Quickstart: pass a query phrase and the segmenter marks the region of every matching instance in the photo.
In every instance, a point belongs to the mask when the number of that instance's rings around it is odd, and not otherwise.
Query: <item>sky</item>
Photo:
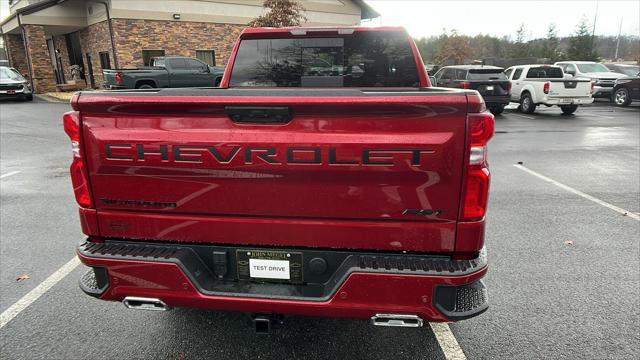
[[[640,0],[470,0],[364,0],[383,16],[370,22],[366,25],[402,25],[415,37],[439,35],[445,27],[447,30],[456,29],[460,33],[468,35],[485,34],[502,37],[506,35],[514,37],[517,30],[521,24],[525,25],[528,40],[543,37],[550,23],[556,23],[559,36],[570,36],[583,15],[592,23],[597,8],[596,35],[617,35],[621,19],[623,34],[640,36]],[[8,0],[0,0],[0,19],[8,14]]]
[[[501,37],[507,35],[513,38],[520,25],[524,24],[528,40],[544,37],[550,23],[555,23],[559,36],[568,36],[575,31],[576,26],[584,15],[592,25],[597,6],[596,35],[617,35],[622,20],[622,34],[640,36],[640,0],[557,0],[553,1],[507,0],[376,0],[364,0],[381,14],[380,18],[370,21],[366,25],[403,25],[413,37],[425,37],[441,34],[444,27],[448,30],[455,29],[460,33],[468,35],[486,34]]]

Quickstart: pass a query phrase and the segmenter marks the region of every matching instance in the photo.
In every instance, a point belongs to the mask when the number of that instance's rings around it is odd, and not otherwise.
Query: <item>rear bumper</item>
[[[481,281],[487,270],[484,251],[474,260],[453,260],[447,257],[400,254],[340,253],[339,260],[325,282],[292,284],[250,282],[234,278],[228,271],[220,277],[221,270],[203,255],[202,249],[187,246],[110,242],[102,244],[86,242],[78,246],[77,251],[80,261],[94,269],[94,277],[84,276],[80,286],[86,293],[104,300],[122,301],[127,295],[160,299],[170,307],[187,307],[256,313],[272,313],[330,317],[370,318],[378,313],[387,313],[416,315],[427,321],[453,321],[475,316],[485,311],[488,306],[486,291]],[[317,256],[320,250],[302,253],[306,260]],[[332,250],[325,250],[330,267],[335,258]],[[211,252],[219,250],[212,247]]]
[[[547,105],[576,105],[591,104],[594,100],[592,96],[588,96],[584,97],[544,97],[541,103]]]
[[[487,106],[504,105],[508,105],[510,101],[510,96],[508,95],[490,96],[486,95],[488,96],[483,95],[483,98]]]

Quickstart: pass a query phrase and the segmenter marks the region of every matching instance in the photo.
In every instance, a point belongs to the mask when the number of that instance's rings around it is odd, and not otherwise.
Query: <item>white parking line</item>
[[[531,119],[536,119],[535,117],[529,116],[518,114],[513,113],[509,113],[509,115],[510,115],[522,118]]]
[[[608,116],[596,114],[592,112],[582,112],[578,115],[590,116],[602,118],[608,119],[612,119],[615,117],[611,116]]]
[[[0,314],[0,329],[3,327],[24,310],[50,289],[78,266],[80,262],[76,256],[52,274],[35,288],[28,293]]]
[[[4,179],[4,178],[12,176],[17,174],[21,172],[22,171],[11,171],[11,172],[1,175],[0,174],[0,179]]]
[[[640,216],[634,213],[601,200],[590,195],[582,192],[576,189],[570,187],[545,176],[525,167],[525,166],[518,164],[514,164],[515,167],[526,172],[543,180],[551,183],[565,190],[601,205],[619,213],[629,217],[638,221],[640,221]]]
[[[429,324],[447,360],[466,360],[466,356],[461,348],[458,343],[448,324],[446,323],[438,323],[430,322]]]

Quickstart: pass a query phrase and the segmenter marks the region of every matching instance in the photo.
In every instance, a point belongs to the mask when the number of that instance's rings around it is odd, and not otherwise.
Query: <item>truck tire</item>
[[[578,105],[561,105],[560,107],[563,113],[563,114],[568,115],[572,114],[578,109]]]
[[[619,88],[613,95],[612,99],[615,105],[618,106],[628,106],[631,102],[631,98],[627,89],[625,88]]]
[[[495,115],[499,115],[499,114],[503,113],[505,106],[506,105],[494,105],[489,107],[490,112]]]
[[[148,83],[143,83],[136,86],[137,89],[152,89],[156,87],[152,84]]]
[[[530,94],[526,92],[522,94],[520,102],[521,106],[520,107],[522,112],[529,114],[530,114],[534,113],[536,108],[536,104],[534,104]]]

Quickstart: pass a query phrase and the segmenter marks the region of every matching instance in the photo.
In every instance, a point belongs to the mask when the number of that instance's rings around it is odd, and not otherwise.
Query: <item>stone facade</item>
[[[17,34],[4,34],[4,40],[10,64],[13,67],[17,70],[23,75],[30,76],[29,71],[23,39],[21,35]]]
[[[25,31],[27,52],[31,65],[31,79],[35,93],[50,92],[57,90],[55,86],[56,82],[54,72],[49,55],[44,27],[40,25],[23,25]]]
[[[59,64],[62,68],[62,72],[64,73],[64,79],[67,80],[71,79],[70,69],[70,65],[67,46],[66,40],[64,35],[57,35],[53,37],[54,47],[56,51],[56,57]]]
[[[107,20],[102,22],[91,25],[79,32],[79,36],[83,54],[85,75],[87,79],[87,83],[89,83],[89,67],[87,63],[86,53],[90,54],[94,79],[96,87],[101,87],[103,80],[102,70],[100,62],[100,52],[109,52],[111,67],[116,67],[112,50],[109,29]]]
[[[196,57],[196,49],[210,49],[215,50],[216,66],[225,66],[230,56],[234,43],[240,33],[246,27],[242,25],[207,23],[197,22],[119,19],[113,19],[114,38],[116,39],[116,50],[118,54],[119,67],[123,68],[139,66],[143,64],[142,49],[164,49],[166,55],[175,55]]]

